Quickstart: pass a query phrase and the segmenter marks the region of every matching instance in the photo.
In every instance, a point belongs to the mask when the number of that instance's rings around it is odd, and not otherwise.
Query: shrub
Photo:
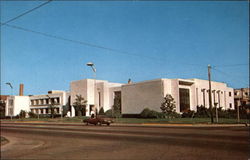
[[[38,117],[37,114],[34,113],[30,111],[31,112],[28,112],[29,117],[32,118],[37,118]]]
[[[143,118],[165,118],[165,114],[163,113],[158,112],[153,110],[151,110],[147,108],[146,108],[140,113],[140,117]]]
[[[185,112],[180,116],[183,118],[193,118],[195,115],[195,111],[194,111],[189,110]]]
[[[103,106],[99,111],[99,115],[104,115],[105,114],[104,111]]]
[[[25,118],[26,116],[26,112],[23,110],[21,110],[19,114],[20,119],[21,118]]]
[[[209,109],[201,105],[200,107],[198,106],[197,105],[197,110],[194,116],[198,118],[206,118],[210,117],[209,111],[210,113]]]
[[[106,116],[110,118],[113,118],[112,113],[112,109],[107,110],[104,114]]]

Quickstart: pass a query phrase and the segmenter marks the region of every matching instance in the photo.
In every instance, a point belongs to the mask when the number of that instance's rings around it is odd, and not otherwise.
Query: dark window
[[[101,105],[101,92],[98,92],[99,100],[99,108]]]
[[[232,108],[232,103],[231,104],[230,102],[229,107]]]
[[[180,112],[184,112],[189,110],[190,108],[190,100],[189,89],[184,89],[180,88],[179,90],[180,102]]]
[[[229,97],[231,97],[231,92],[229,92]]]

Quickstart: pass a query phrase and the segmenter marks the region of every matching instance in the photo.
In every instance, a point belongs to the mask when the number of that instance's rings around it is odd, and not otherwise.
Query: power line
[[[28,32],[41,35],[44,36],[56,39],[65,41],[73,43],[76,43],[81,45],[88,46],[92,47],[106,50],[118,53],[119,54],[127,55],[132,56],[140,57],[144,57],[156,60],[161,60],[159,59],[154,57],[146,56],[144,54],[144,56],[136,54],[131,54],[131,53],[119,50],[110,48],[109,47],[99,46],[101,45],[92,44],[90,43],[77,40],[74,40],[62,37],[63,36],[58,36],[42,32],[36,31],[29,29],[21,27],[14,25],[5,24],[6,27],[8,27],[20,30],[27,32]]]
[[[231,64],[227,65],[217,65],[212,67],[230,67],[243,66],[250,65],[248,64]]]
[[[223,71],[213,68],[210,69],[212,69],[227,76],[232,78],[233,79],[237,80],[238,82],[240,79],[234,77],[236,76],[233,76]],[[248,86],[248,84],[244,82],[244,84]],[[243,82],[242,80],[241,82]]]
[[[39,8],[40,8],[45,5],[51,2],[53,0],[49,0],[46,2],[41,4],[36,7],[29,10],[13,18],[5,22],[1,23],[1,25],[6,25],[6,24],[15,20],[33,11]]]

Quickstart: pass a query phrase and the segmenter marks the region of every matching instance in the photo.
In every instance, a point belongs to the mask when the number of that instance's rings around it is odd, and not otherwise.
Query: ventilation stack
[[[20,84],[19,91],[19,96],[23,96],[24,86],[24,84]]]

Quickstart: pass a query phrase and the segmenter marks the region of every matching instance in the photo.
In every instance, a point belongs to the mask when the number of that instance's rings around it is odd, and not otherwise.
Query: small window
[[[245,92],[246,97],[248,94],[248,92]]]
[[[229,92],[229,97],[231,97],[231,92]]]
[[[229,103],[229,107],[232,108],[232,103]]]

